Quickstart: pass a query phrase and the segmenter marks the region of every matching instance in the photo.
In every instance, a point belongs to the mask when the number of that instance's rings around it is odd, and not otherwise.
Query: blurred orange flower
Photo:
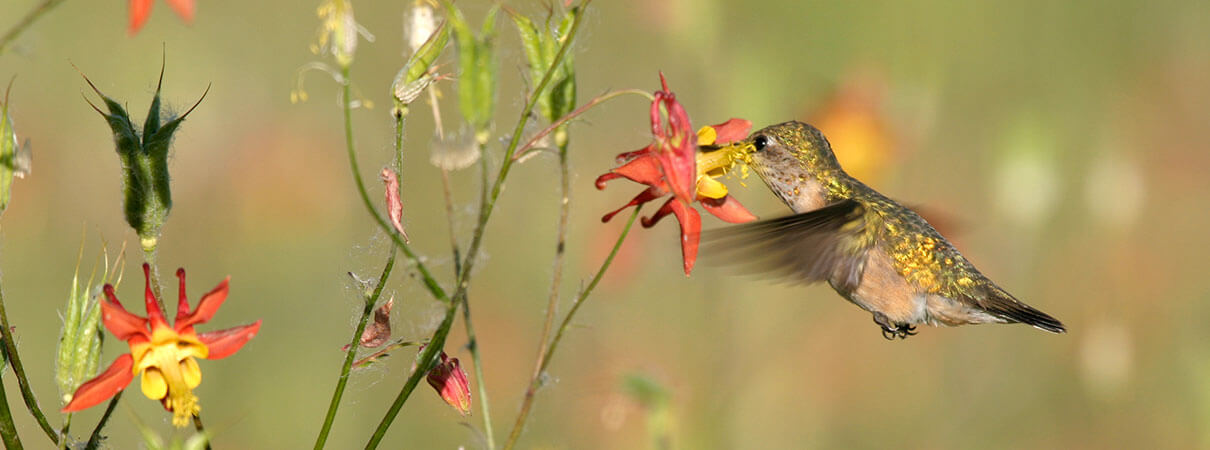
[[[214,289],[204,295],[191,313],[185,291],[185,271],[178,268],[179,288],[178,311],[173,325],[169,326],[151,287],[149,265],[145,263],[143,267],[146,280],[145,301],[147,318],[129,312],[119,303],[112,285],[106,284],[104,290],[107,301],[101,303],[103,321],[107,329],[119,339],[127,341],[131,351],[118,357],[106,371],[80,386],[62,412],[80,411],[103,402],[128,386],[135,374],[141,374],[141,390],[148,398],[161,401],[166,410],[173,411],[173,424],[183,428],[199,411],[198,399],[191,390],[201,383],[201,372],[196,359],[222,359],[234,353],[258,333],[261,321],[228,329],[198,334],[193,325],[208,322],[226,299],[228,292],[228,279],[224,280]]]
[[[139,31],[150,15],[153,4],[153,0],[129,0],[129,24],[128,33],[133,36]],[[187,23],[191,22],[194,16],[195,6],[194,0],[166,0],[171,8]]]

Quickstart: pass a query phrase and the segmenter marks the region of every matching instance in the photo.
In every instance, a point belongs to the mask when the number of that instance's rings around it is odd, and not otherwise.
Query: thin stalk
[[[145,261],[150,267],[150,283],[159,307],[161,311],[168,311],[165,307],[161,286],[157,260],[158,250],[158,242],[149,246],[143,246],[144,257]]]
[[[109,402],[101,418],[90,435],[90,437],[85,446],[85,450],[96,450],[99,446],[102,438],[101,433],[111,416],[124,392],[124,390],[118,392]]]
[[[443,302],[448,302],[449,298],[438,282],[434,279],[427,267],[416,255],[407,243],[405,243],[374,207],[360,173],[359,165],[357,161],[351,117],[351,85],[348,66],[342,66],[341,71],[342,97],[343,112],[347,154],[349,159],[350,167],[359,195],[367,211],[379,226],[405,255],[416,268],[420,275],[425,286],[434,298]]]
[[[205,428],[199,414],[195,414],[193,417],[193,422],[195,426],[195,431],[199,434],[205,435],[206,433]],[[209,437],[207,437],[206,442],[204,448],[206,450],[211,450],[211,445]]]
[[[22,450],[23,446],[20,440],[8,403],[4,386],[0,383],[0,438],[8,450]]]
[[[453,268],[455,278],[461,272],[461,256],[456,236],[454,206],[449,170],[444,167],[440,167],[444,200],[450,243],[452,251]],[[432,112],[437,139],[442,142],[445,138],[440,109],[435,88],[428,89],[429,101]]]
[[[41,4],[37,5],[26,14],[23,18],[0,37],[0,54],[3,54],[6,48],[26,29],[43,15],[48,12],[64,0],[44,0]]]
[[[536,366],[538,370],[533,374],[524,396],[523,403],[508,440],[503,448],[509,450],[513,448],[519,438],[532,407],[536,391],[541,385],[541,374],[546,371],[552,356],[575,315],[599,282],[612,263],[640,212],[641,205],[635,208],[610,252],[590,282],[577,297],[572,307],[564,318],[544,354],[539,355],[539,362]]]
[[[10,366],[16,376],[23,400],[28,409],[44,432],[56,445],[59,441],[56,430],[50,425],[38,404],[28,380],[18,353],[7,316],[1,289],[0,290],[0,337],[3,341],[3,350],[7,353]]]
[[[395,262],[396,253],[392,247],[382,273],[371,296],[366,297],[362,315],[354,332],[347,350],[345,360],[341,368],[340,375],[327,412],[324,423],[317,438],[314,448],[318,450],[324,447],[341,401],[357,351],[360,345],[360,339],[374,310],[374,306],[380,297]]]
[[[518,161],[526,157],[529,151],[544,137],[569,121],[601,103],[623,95],[640,95],[650,100],[654,100],[654,96],[650,93],[637,89],[626,89],[623,90],[607,92],[594,98],[575,110],[562,117],[532,137],[524,146],[520,147],[512,158],[514,161]]]
[[[495,450],[494,432],[490,412],[490,403],[487,391],[476,334],[473,325],[468,296],[464,293],[460,298],[463,314],[464,324],[468,340],[468,349],[471,354],[477,386],[480,407],[484,425],[484,432],[488,450]],[[486,206],[489,165],[485,146],[480,143],[481,165],[481,182],[480,207],[482,208]]]
[[[67,437],[69,433],[71,421],[73,414],[68,412],[64,419],[64,424],[59,433],[60,438],[59,447],[60,450],[65,450],[67,447]]]
[[[383,418],[366,446],[367,450],[377,448],[402,407],[421,379],[434,364],[437,356],[442,348],[448,335],[460,303],[465,296],[469,281],[468,277],[482,241],[484,229],[504,180],[512,163],[512,157],[519,143],[521,133],[537,100],[537,94],[542,92],[552,79],[555,69],[566,55],[583,20],[584,9],[592,0],[584,0],[566,39],[561,46],[550,66],[521,111],[519,119],[505,153],[502,166],[484,208],[481,212],[471,243],[463,260],[463,264],[455,285],[454,301],[448,304],[445,316],[419,358],[416,369],[410,376]],[[348,104],[346,95],[346,127],[348,127]],[[347,66],[343,71],[347,90]],[[350,152],[352,155],[351,133],[348,138]],[[381,224],[385,227],[385,223],[379,218]]]

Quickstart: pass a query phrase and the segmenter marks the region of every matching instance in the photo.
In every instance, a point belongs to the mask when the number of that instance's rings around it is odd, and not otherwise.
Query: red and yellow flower
[[[209,321],[228,296],[228,278],[202,297],[195,310],[191,311],[185,290],[185,272],[181,268],[176,271],[179,282],[179,300],[177,313],[173,325],[169,325],[151,288],[149,265],[144,264],[146,318],[126,310],[115,296],[113,285],[106,284],[103,289],[107,301],[101,302],[103,323],[112,334],[129,344],[130,352],[119,357],[104,372],[80,386],[62,412],[80,411],[103,402],[128,386],[135,374],[141,374],[141,390],[148,398],[161,401],[166,410],[173,411],[173,425],[184,426],[199,412],[198,398],[191,391],[201,383],[201,371],[196,359],[222,359],[234,353],[258,333],[262,321],[228,329],[198,334],[193,326]]]
[[[144,24],[150,15],[154,0],[129,0],[129,24],[128,33],[132,36],[138,32]],[[176,13],[180,17],[187,23],[191,22],[194,16],[195,6],[194,0],[168,0],[169,5]]]
[[[701,222],[700,215],[690,204],[696,201],[709,213],[727,222],[742,223],[757,219],[728,193],[726,187],[714,179],[734,163],[731,155],[715,152],[701,152],[702,148],[724,145],[744,138],[752,124],[744,119],[732,119],[722,124],[704,127],[694,134],[687,114],[668,87],[661,73],[662,91],[655,91],[650,113],[654,142],[641,150],[619,154],[616,161],[621,165],[596,179],[597,189],[604,189],[606,182],[619,178],[626,178],[649,187],[620,208],[605,215],[601,220],[606,223],[619,212],[631,206],[638,206],[669,194],[673,194],[655,214],[642,220],[642,225],[648,229],[669,214],[675,215],[680,223],[682,254],[685,274],[689,276],[695,263],[700,238]],[[666,114],[661,116],[661,104]]]

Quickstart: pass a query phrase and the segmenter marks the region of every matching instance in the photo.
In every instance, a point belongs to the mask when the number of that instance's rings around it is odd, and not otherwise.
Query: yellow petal
[[[717,132],[712,126],[702,126],[697,133],[697,137],[698,145],[713,145],[717,138]]]
[[[197,362],[194,358],[190,357],[185,359],[180,362],[180,369],[184,380],[189,389],[192,389],[196,387],[200,384],[202,375],[200,368]]]
[[[141,378],[141,390],[149,399],[158,400],[162,399],[168,394],[168,385],[162,374],[158,368],[152,367],[143,371]]]
[[[720,199],[726,196],[728,193],[727,187],[723,184],[713,178],[706,176],[704,176],[699,178],[697,186],[697,194],[706,197],[716,199]]]

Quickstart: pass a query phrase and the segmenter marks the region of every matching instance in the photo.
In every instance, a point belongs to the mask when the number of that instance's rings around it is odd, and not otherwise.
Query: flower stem
[[[7,354],[9,363],[17,379],[24,403],[39,425],[52,442],[57,444],[59,440],[56,431],[49,423],[38,405],[37,401],[31,388],[18,353],[7,316],[2,293],[0,288],[0,337],[3,341],[3,351]]]
[[[634,210],[610,252],[590,282],[576,298],[571,308],[565,316],[548,347],[545,342],[540,343],[541,348],[545,348],[545,352],[540,354],[535,365],[535,369],[525,394],[521,408],[508,440],[503,448],[509,450],[513,448],[519,438],[531,409],[536,391],[541,385],[541,374],[546,371],[552,356],[575,315],[596,286],[610,266],[621,247],[640,211],[642,205],[638,205]]]
[[[64,419],[64,423],[59,433],[60,438],[59,445],[59,450],[65,450],[67,447],[67,438],[69,433],[71,422],[73,415],[72,413],[67,413]]]
[[[392,247],[382,273],[372,294],[364,299],[365,302],[362,315],[354,332],[347,350],[345,359],[322,427],[314,447],[317,450],[324,447],[342,398],[357,351],[360,345],[360,340],[370,318],[373,314],[374,307],[381,294],[395,262],[396,253]]]
[[[90,435],[90,437],[85,446],[85,450],[94,450],[98,448],[102,438],[101,433],[111,416],[125,390],[117,392],[109,402],[101,418]]]
[[[429,292],[439,301],[448,302],[449,298],[441,286],[432,276],[429,270],[410,248],[376,210],[370,198],[360,173],[359,165],[357,161],[351,117],[351,82],[349,76],[349,67],[346,65],[341,67],[342,101],[347,154],[349,159],[350,167],[359,195],[367,211],[379,226],[405,255],[416,268]]]
[[[23,447],[16,429],[8,403],[4,387],[0,383],[0,438],[4,444],[6,449],[13,450],[21,450]]]
[[[420,381],[434,364],[437,356],[443,347],[455,317],[459,305],[466,295],[470,274],[484,234],[484,230],[504,181],[513,162],[512,157],[516,150],[529,115],[535,105],[539,95],[550,82],[555,71],[569,50],[583,21],[584,9],[592,0],[583,0],[570,30],[554,59],[523,108],[504,156],[502,166],[489,195],[481,210],[471,243],[464,257],[461,270],[455,284],[455,293],[452,302],[448,304],[445,316],[419,358],[415,371],[411,374],[367,444],[366,449],[376,449],[402,407]],[[348,105],[346,96],[346,122],[348,122]],[[348,138],[350,151],[352,147],[350,134]],[[379,218],[380,223],[385,227],[385,223]],[[348,80],[345,76],[346,92]],[[347,75],[347,67],[342,70]]]
[[[163,297],[157,260],[158,250],[158,242],[141,247],[143,248],[145,262],[150,266],[150,283],[158,305],[161,311],[166,311]]]
[[[18,23],[14,25],[2,36],[0,36],[0,54],[3,54],[6,48],[27,28],[43,15],[48,12],[64,0],[44,0],[41,4],[37,5],[26,14]]]
[[[473,327],[469,305],[468,296],[462,295],[462,304],[463,318],[468,340],[468,348],[474,364],[474,372],[478,387],[479,402],[484,425],[484,431],[488,450],[495,450],[494,433],[490,413],[489,401],[476,335]]]
[[[604,93],[590,100],[582,106],[562,117],[532,137],[524,146],[520,147],[512,158],[514,160],[520,160],[526,157],[528,153],[541,139],[565,124],[572,119],[600,104],[611,99],[625,95],[639,95],[654,101],[654,96],[650,93],[637,89],[624,89],[626,90],[613,91]]]
[[[205,435],[206,433],[205,428],[199,414],[195,414],[193,417],[193,422],[195,427],[195,431],[199,434]],[[206,450],[211,450],[211,446],[209,437],[207,435],[204,448]]]

